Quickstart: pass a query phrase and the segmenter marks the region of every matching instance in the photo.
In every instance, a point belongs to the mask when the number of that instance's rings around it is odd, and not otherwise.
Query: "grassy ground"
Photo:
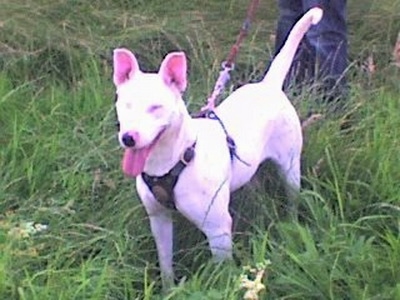
[[[203,104],[213,85],[219,66],[235,39],[245,13],[247,1],[174,1],[166,5],[164,1],[76,1],[60,0],[0,1],[0,299],[161,299],[159,275],[154,243],[149,230],[147,218],[134,192],[133,183],[122,176],[119,163],[121,152],[116,141],[110,61],[110,49],[124,44],[135,51],[146,70],[154,70],[166,52],[177,49],[185,49],[190,59],[190,88],[185,97],[192,112]],[[400,178],[399,163],[400,133],[399,70],[390,64],[390,52],[400,26],[400,0],[349,2],[349,19],[352,65],[352,94],[343,114],[329,115],[307,130],[304,152],[304,186],[301,198],[301,222],[293,222],[281,216],[283,199],[277,194],[249,189],[236,196],[232,209],[235,220],[235,250],[236,264],[216,266],[208,262],[209,253],[203,236],[177,215],[175,268],[180,278],[186,278],[166,299],[241,299],[245,292],[239,287],[240,275],[252,273],[242,268],[268,261],[263,279],[266,289],[261,295],[261,299],[400,299]],[[269,57],[276,13],[275,1],[263,1],[252,30],[241,51],[234,83],[257,78]],[[303,117],[309,109],[325,112],[325,108],[316,106],[314,96],[305,94],[292,99]],[[372,54],[378,70],[371,75],[359,63]],[[41,224],[49,226],[43,232]]]

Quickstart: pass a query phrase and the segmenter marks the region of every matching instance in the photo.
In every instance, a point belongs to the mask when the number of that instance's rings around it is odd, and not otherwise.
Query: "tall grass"
[[[261,297],[267,299],[400,299],[400,245],[399,160],[400,136],[399,71],[389,64],[391,48],[400,26],[399,1],[370,1],[349,3],[349,28],[352,58],[360,62],[373,53],[378,71],[371,76],[356,62],[352,67],[352,94],[342,113],[332,115],[325,107],[316,105],[315,96],[305,94],[293,99],[302,117],[311,109],[325,113],[325,118],[306,130],[303,160],[303,186],[298,223],[284,217],[285,199],[271,188],[248,188],[233,197],[232,212],[234,217],[235,263],[216,265],[209,263],[210,254],[203,236],[180,216],[176,216],[175,245],[176,270],[181,282],[169,295],[161,296],[158,266],[154,242],[149,229],[147,217],[134,191],[134,183],[121,175],[119,161],[121,154],[116,138],[110,60],[111,48],[125,44],[137,54],[145,70],[155,70],[167,51],[185,49],[190,60],[190,86],[185,98],[192,112],[202,105],[211,89],[221,63],[235,39],[245,13],[246,1],[176,1],[167,5],[162,1],[3,1],[0,12],[0,249],[0,299],[241,299],[245,293],[240,288],[240,275],[246,273],[243,267],[270,260],[263,282],[266,288]],[[269,58],[276,11],[275,2],[266,0],[261,6],[249,37],[241,50],[233,83],[257,79]],[[275,186],[273,169],[266,173],[265,181]],[[33,233],[40,226],[29,222],[48,225],[47,230]]]

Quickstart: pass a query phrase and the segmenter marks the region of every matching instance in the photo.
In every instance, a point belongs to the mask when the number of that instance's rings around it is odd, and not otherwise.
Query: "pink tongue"
[[[132,177],[137,177],[141,172],[142,174],[146,160],[150,152],[150,147],[140,149],[136,150],[130,149],[125,149],[124,155],[122,161],[122,169],[125,175]]]

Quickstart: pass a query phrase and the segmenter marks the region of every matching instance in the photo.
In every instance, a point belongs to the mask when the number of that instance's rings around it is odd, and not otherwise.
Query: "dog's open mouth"
[[[125,175],[131,177],[135,177],[142,173],[144,169],[145,164],[148,157],[154,147],[165,130],[163,128],[151,144],[147,146],[138,149],[130,148],[125,149],[122,161],[122,169]]]

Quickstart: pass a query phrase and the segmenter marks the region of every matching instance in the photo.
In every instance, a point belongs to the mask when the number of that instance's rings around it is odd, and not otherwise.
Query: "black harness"
[[[188,147],[184,152],[181,158],[173,168],[169,172],[162,176],[152,176],[143,172],[141,175],[143,180],[158,202],[167,208],[176,210],[174,190],[180,175],[185,168],[193,159],[195,155],[195,151],[196,141],[192,146]],[[229,150],[231,161],[235,158],[249,166],[249,164],[245,162],[237,155],[235,142],[229,135],[223,123],[213,111],[209,111],[200,117],[205,117],[219,122],[226,136],[226,139]]]
[[[194,144],[186,149],[181,158],[175,166],[166,174],[162,176],[151,176],[145,173],[142,173],[142,178],[158,202],[168,208],[176,210],[175,203],[175,198],[173,190],[179,178],[179,176],[186,166],[193,160],[195,153],[195,149],[196,141]]]

